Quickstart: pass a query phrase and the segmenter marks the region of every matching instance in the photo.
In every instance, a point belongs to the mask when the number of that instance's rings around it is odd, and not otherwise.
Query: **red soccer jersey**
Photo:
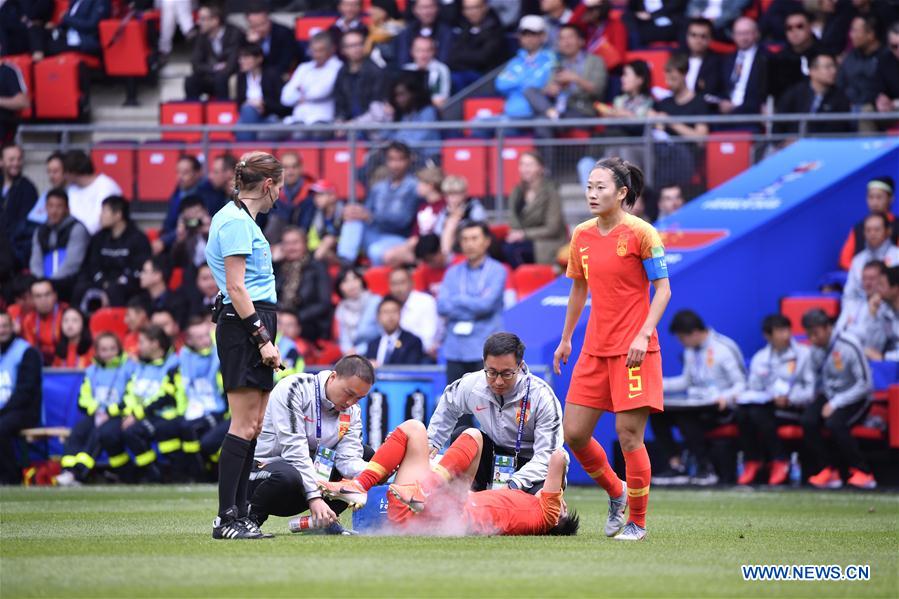
[[[561,492],[541,492],[536,496],[519,490],[507,489],[500,489],[469,493],[464,510],[464,516],[470,531],[475,534],[492,535],[536,535],[543,534],[558,524],[561,508]]]
[[[657,232],[649,223],[627,213],[622,222],[606,235],[600,234],[595,217],[577,226],[572,236],[567,271],[568,278],[586,280],[592,297],[592,305],[582,352],[593,356],[604,357],[625,355],[646,319],[649,311],[649,280],[667,277],[663,245]],[[660,351],[657,335],[654,330],[646,351]]]

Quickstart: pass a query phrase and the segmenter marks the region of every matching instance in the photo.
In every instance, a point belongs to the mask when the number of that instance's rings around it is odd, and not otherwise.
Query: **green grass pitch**
[[[93,487],[77,489],[5,489],[0,492],[0,597],[367,597],[637,597],[656,596],[687,597],[786,596],[795,597],[899,597],[899,496],[892,494],[825,493],[806,491],[652,491],[648,539],[640,544],[614,542],[601,534],[607,504],[599,488],[574,488],[565,496],[582,513],[582,532],[578,537],[486,538],[338,537],[291,535],[283,518],[270,518],[264,529],[277,533],[276,539],[239,542],[213,541],[209,535],[216,504],[214,487]],[[743,582],[740,564],[870,564],[870,582]]]

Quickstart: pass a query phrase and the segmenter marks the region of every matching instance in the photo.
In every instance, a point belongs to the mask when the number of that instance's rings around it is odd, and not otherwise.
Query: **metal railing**
[[[369,139],[390,132],[425,130],[440,132],[442,140],[408,143],[419,157],[430,156],[439,162],[443,148],[483,148],[489,157],[483,167],[488,184],[484,198],[495,212],[503,212],[510,184],[509,177],[516,178],[513,161],[524,147],[534,148],[549,162],[552,177],[558,181],[576,181],[576,161],[585,156],[595,157],[624,152],[643,167],[651,186],[672,169],[679,171],[681,166],[664,164],[669,158],[660,148],[685,148],[695,156],[693,179],[702,162],[701,150],[707,142],[749,141],[752,147],[751,163],[793,139],[807,137],[835,138],[897,135],[883,130],[899,123],[899,112],[881,113],[797,114],[630,118],[613,118],[441,121],[429,123],[396,123],[291,125],[277,124],[251,125],[133,126],[94,124],[48,125],[25,124],[18,129],[17,138],[27,150],[65,150],[73,148],[89,148],[101,142],[76,142],[73,137],[86,134],[153,135],[172,132],[199,134],[199,141],[171,142],[187,151],[207,156],[212,149],[233,146],[243,149],[256,143],[261,147],[299,144],[317,148],[342,148],[348,152],[349,162],[346,174],[347,199],[351,202],[359,201],[356,185],[378,166],[378,152],[388,141]],[[656,128],[680,123],[686,125],[707,124],[712,130],[709,135],[692,137],[671,136],[660,140]],[[817,133],[813,130],[821,124],[834,122],[865,123],[870,131],[855,131],[844,133]],[[256,142],[232,142],[215,140],[213,135],[223,133],[254,133],[263,138]],[[50,143],[27,141],[33,134],[54,134],[58,140]],[[450,173],[480,178],[480,174],[446,170]],[[296,138],[331,137],[327,141]],[[542,136],[529,137],[534,131],[543,132]],[[572,130],[581,134],[570,138]],[[363,155],[361,164],[354,158]],[[788,126],[794,131],[780,131]]]

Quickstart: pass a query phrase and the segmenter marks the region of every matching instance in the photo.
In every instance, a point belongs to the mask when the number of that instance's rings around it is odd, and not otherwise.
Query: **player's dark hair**
[[[236,203],[241,191],[253,189],[265,181],[269,177],[275,182],[281,182],[283,175],[283,168],[280,162],[272,155],[264,152],[256,151],[245,153],[235,167],[233,198]]]
[[[762,324],[762,329],[764,333],[768,335],[772,334],[775,329],[782,328],[791,328],[791,321],[785,316],[781,314],[772,314],[764,317]]]
[[[885,214],[881,213],[870,213],[866,215],[863,222],[866,223],[870,219],[875,219],[880,220],[883,224],[884,228],[888,233],[890,230],[890,223],[888,218]]]
[[[358,355],[349,355],[341,358],[335,365],[333,369],[337,376],[341,378],[347,378],[356,377],[369,384],[373,384],[375,377],[374,369],[368,359]]]
[[[816,308],[806,312],[802,318],[802,324],[805,329],[809,330],[820,327],[828,326],[832,324],[832,320],[821,308]]]
[[[140,329],[139,334],[144,336],[149,340],[156,343],[164,353],[167,353],[171,347],[171,340],[161,326],[149,324]]]
[[[707,326],[699,315],[695,312],[691,310],[681,310],[675,314],[669,327],[669,331],[673,334],[690,334],[697,331],[708,331]]]
[[[496,357],[510,354],[514,354],[517,364],[522,361],[525,349],[525,346],[519,337],[513,333],[507,332],[499,332],[491,335],[486,339],[483,349],[483,357],[485,361],[488,356]]]
[[[612,175],[616,186],[616,190],[623,187],[627,188],[627,193],[622,203],[624,206],[631,207],[635,204],[637,198],[642,194],[644,187],[644,175],[641,169],[637,166],[619,157],[610,157],[598,161],[591,170],[602,168],[609,171]]]
[[[94,174],[94,166],[90,157],[87,153],[82,150],[70,150],[65,155],[63,159],[63,164],[64,172],[80,176]]]
[[[553,536],[575,536],[579,529],[579,516],[575,510],[570,510],[566,516],[560,518],[557,525],[548,530],[546,534]]]
[[[46,199],[53,197],[57,198],[62,200],[67,208],[69,204],[68,194],[63,187],[57,187],[52,189],[47,192]]]
[[[107,207],[114,212],[119,213],[124,221],[128,221],[130,218],[130,204],[123,196],[117,195],[112,195],[105,198],[100,205]]]

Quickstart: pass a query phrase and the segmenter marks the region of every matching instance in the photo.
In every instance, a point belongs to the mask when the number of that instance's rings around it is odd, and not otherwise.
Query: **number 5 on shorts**
[[[632,398],[638,395],[643,391],[642,376],[640,373],[640,366],[635,366],[637,367],[628,368],[628,378],[629,398]]]

